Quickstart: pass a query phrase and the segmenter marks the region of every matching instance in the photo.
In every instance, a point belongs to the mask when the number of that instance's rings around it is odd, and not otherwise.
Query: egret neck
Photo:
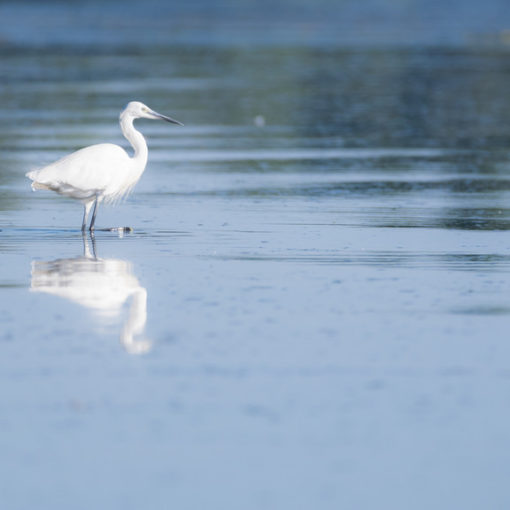
[[[143,173],[148,159],[148,148],[145,139],[141,133],[135,129],[133,124],[134,118],[129,112],[125,111],[120,115],[120,126],[123,134],[133,147],[134,151],[134,155],[132,159],[134,170],[138,177]]]

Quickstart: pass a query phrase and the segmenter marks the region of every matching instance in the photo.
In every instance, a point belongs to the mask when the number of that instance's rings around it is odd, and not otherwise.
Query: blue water
[[[510,120],[507,8],[504,2],[453,2],[451,6],[420,2],[343,2],[293,3],[282,0],[270,3],[188,2],[184,5],[95,3],[17,2],[0,5],[0,258],[0,507],[8,509],[174,508],[185,509],[508,509],[510,368],[508,343],[510,275]],[[86,145],[107,141],[125,145],[117,121],[121,107],[134,98],[185,123],[184,128],[145,120],[136,121],[149,144],[149,166],[132,194],[123,204],[98,209],[98,228],[131,226],[132,232],[102,230],[81,236],[81,205],[44,191],[32,192],[24,173]]]

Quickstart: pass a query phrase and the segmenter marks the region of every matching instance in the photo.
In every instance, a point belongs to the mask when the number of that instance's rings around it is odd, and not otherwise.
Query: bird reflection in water
[[[130,304],[126,320],[124,321],[120,336],[121,344],[129,354],[141,354],[150,350],[151,342],[143,337],[147,316],[147,291],[133,274],[131,265],[128,261],[117,259],[102,259],[96,257],[95,239],[91,236],[92,252],[90,249],[86,233],[83,237],[84,255],[75,258],[59,259],[52,261],[33,261],[31,275],[31,291],[42,292],[62,297],[89,309],[100,323],[118,321],[122,315],[124,304],[130,300]]]

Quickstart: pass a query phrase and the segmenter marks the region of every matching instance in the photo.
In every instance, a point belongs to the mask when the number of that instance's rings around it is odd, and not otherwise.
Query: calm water
[[[278,27],[270,24],[269,41],[230,13],[231,43],[223,30],[207,32],[216,43],[207,45],[196,32],[167,33],[163,21],[153,19],[154,32],[135,43],[126,39],[122,22],[113,33],[93,26],[70,30],[67,7],[3,6],[0,97],[0,491],[3,509],[177,508],[182,509],[354,509],[509,508],[510,302],[510,61],[506,45],[456,44],[485,21],[472,18],[449,34],[451,45],[433,47],[418,30],[417,47],[326,44],[337,33],[319,16],[313,25],[289,24],[276,45]],[[137,125],[149,142],[149,164],[132,197],[115,208],[100,208],[97,227],[132,226],[131,234],[99,231],[94,239],[80,234],[81,205],[45,192],[33,193],[23,173],[85,145],[106,141],[124,144],[117,121],[122,106],[134,98],[185,123],[185,127],[140,120]],[[8,24],[23,14],[28,24],[16,31]],[[227,22],[212,8],[213,27]],[[394,44],[408,32],[392,32]],[[295,43],[306,32],[311,44]],[[238,36],[246,28],[247,45]]]

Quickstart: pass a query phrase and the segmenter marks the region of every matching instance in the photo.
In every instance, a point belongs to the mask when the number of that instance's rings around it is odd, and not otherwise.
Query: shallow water
[[[33,47],[3,47],[0,140],[0,347],[0,491],[6,508],[258,508],[508,508],[510,363],[508,338],[510,277],[510,120],[508,55],[505,48],[351,48],[343,46],[261,45],[174,46],[145,41],[135,50],[132,45],[92,46],[43,46],[36,33]],[[121,107],[135,98],[186,123],[183,128],[147,121],[137,121],[149,144],[149,166],[131,197],[116,207],[99,209],[98,227],[132,226],[131,233],[102,231],[82,237],[80,205],[45,192],[32,193],[23,173],[85,145],[106,141],[124,144],[116,120]]]

